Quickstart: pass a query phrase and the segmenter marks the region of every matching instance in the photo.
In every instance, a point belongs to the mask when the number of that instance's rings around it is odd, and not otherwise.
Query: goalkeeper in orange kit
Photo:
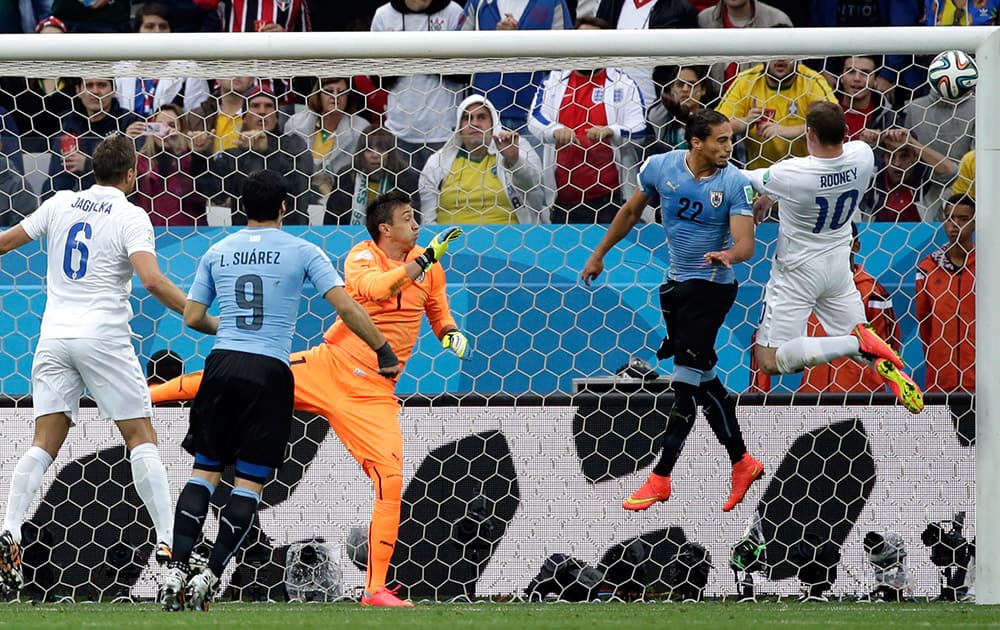
[[[402,434],[398,418],[400,407],[395,391],[396,380],[380,376],[375,352],[339,319],[324,333],[324,343],[289,356],[294,379],[294,409],[325,416],[336,434],[374,484],[375,500],[369,532],[366,582],[362,605],[379,606],[411,606],[385,587],[385,580],[399,530],[402,490]],[[416,246],[419,228],[408,196],[397,191],[379,196],[366,207],[366,227],[372,238],[351,248],[345,266],[346,290],[366,311],[394,349],[403,369],[418,338],[422,318],[425,313],[442,346],[463,359],[468,349],[468,340],[457,328],[447,301],[444,269],[437,262],[463,230],[453,227],[434,238],[426,249]],[[150,389],[153,403],[192,400],[200,385],[201,373],[183,375]]]

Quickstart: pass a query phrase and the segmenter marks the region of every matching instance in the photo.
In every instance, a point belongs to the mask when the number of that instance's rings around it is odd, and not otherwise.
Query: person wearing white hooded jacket
[[[548,222],[545,210],[545,194],[541,186],[541,161],[528,141],[515,132],[502,128],[497,110],[484,96],[474,95],[463,100],[457,109],[454,133],[445,146],[430,156],[421,172],[419,191],[424,224],[524,224]]]

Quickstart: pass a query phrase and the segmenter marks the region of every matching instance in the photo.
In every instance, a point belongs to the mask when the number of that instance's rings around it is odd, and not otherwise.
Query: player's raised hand
[[[592,280],[596,279],[604,269],[603,259],[591,256],[587,261],[583,270],[581,273],[581,278],[587,286],[590,286]]]
[[[464,359],[469,347],[469,343],[468,339],[464,334],[457,330],[453,330],[444,334],[441,340],[443,348],[450,350],[460,359]]]
[[[755,225],[758,225],[764,221],[767,217],[771,208],[775,201],[765,194],[760,194],[755,199],[753,205],[754,221]]]
[[[448,249],[450,243],[460,237],[464,233],[461,227],[452,227],[435,236],[421,255],[415,259],[426,271],[434,262],[439,262]]]

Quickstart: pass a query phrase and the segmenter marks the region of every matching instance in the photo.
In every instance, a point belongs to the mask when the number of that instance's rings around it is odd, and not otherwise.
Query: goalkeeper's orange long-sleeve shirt
[[[373,241],[369,240],[355,245],[348,254],[345,269],[346,290],[368,313],[377,327],[385,336],[399,359],[402,369],[411,356],[419,334],[422,318],[425,313],[436,336],[440,338],[444,331],[457,327],[451,314],[446,295],[445,273],[440,264],[432,265],[429,270],[415,281],[410,280],[403,266],[424,252],[424,247],[415,247],[407,254],[405,262],[390,259]],[[324,334],[324,342],[335,345],[372,370],[377,371],[377,359],[373,350],[339,319]]]

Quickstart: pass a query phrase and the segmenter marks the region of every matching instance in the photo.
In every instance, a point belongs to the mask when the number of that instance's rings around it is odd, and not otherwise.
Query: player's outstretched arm
[[[392,377],[397,376],[401,370],[398,359],[382,332],[375,325],[368,314],[341,286],[330,289],[323,297],[334,307],[349,329],[356,334],[363,340],[375,351],[378,358],[379,372],[382,376]]]
[[[135,271],[143,285],[158,301],[175,312],[181,314],[185,314],[186,302],[186,295],[172,281],[163,274],[155,255],[149,252],[142,251],[131,254],[130,259]],[[218,317],[206,315],[196,326],[188,323],[185,315],[185,324],[206,334],[215,334],[218,327]]]
[[[753,256],[755,247],[754,220],[753,216],[735,215],[730,217],[730,230],[732,235],[733,243],[729,249],[725,250],[709,252],[704,255],[705,261],[710,264],[719,265],[729,268],[734,264],[746,261]]]
[[[0,232],[0,255],[5,254],[25,244],[31,240],[24,228],[18,225],[10,229]]]
[[[219,321],[218,317],[207,314],[208,305],[190,299],[186,299],[183,311],[183,317],[185,325],[191,328],[207,334],[216,334],[218,329]]]
[[[618,242],[624,238],[639,221],[648,201],[648,196],[641,190],[636,190],[616,214],[605,235],[587,261],[581,274],[581,278],[587,286],[604,270],[603,258]]]

